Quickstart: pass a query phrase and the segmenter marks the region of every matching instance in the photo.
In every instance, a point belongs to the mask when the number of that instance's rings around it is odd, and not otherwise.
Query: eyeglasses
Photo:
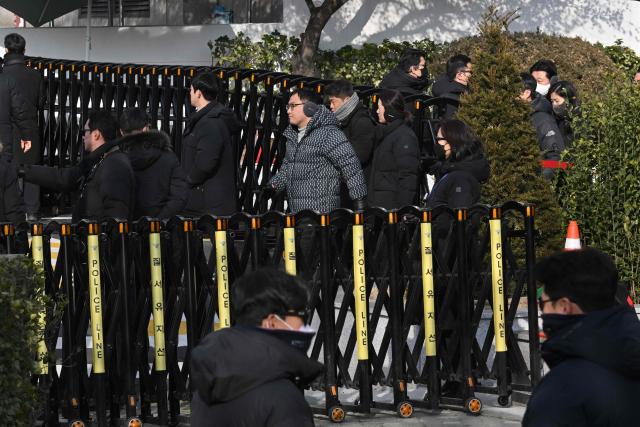
[[[556,298],[552,298],[545,300],[542,299],[542,297],[538,297],[538,304],[540,311],[543,311],[544,309],[544,305],[547,303],[551,302],[556,301],[562,298],[563,297]]]
[[[471,75],[473,74],[472,70],[468,69],[464,69],[459,71],[462,73],[469,73],[467,74]]]
[[[289,103],[291,104],[287,104],[286,107],[287,111],[290,110],[291,110],[298,106],[306,104],[304,103]]]

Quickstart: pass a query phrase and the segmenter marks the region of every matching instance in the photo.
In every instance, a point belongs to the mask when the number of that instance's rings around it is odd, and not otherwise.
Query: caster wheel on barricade
[[[482,410],[482,403],[479,399],[475,397],[472,397],[465,400],[464,404],[465,412],[466,410],[469,414],[476,415],[480,415],[480,414]]]
[[[411,417],[414,411],[412,404],[408,402],[401,402],[401,403],[397,405],[397,409],[396,410],[398,415],[402,418],[407,418]]]
[[[328,416],[330,420],[334,423],[339,423],[343,422],[346,416],[346,414],[344,410],[341,406],[334,406],[329,408],[328,412]]]
[[[69,427],[86,427],[85,423],[83,421],[79,420],[74,420],[69,423]]]
[[[498,404],[503,407],[511,406],[510,405],[510,400],[509,396],[499,396],[497,400]]]
[[[142,421],[138,418],[132,418],[128,420],[127,427],[142,427],[143,425]]]

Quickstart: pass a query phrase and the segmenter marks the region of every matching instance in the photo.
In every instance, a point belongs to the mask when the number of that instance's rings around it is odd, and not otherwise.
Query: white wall
[[[475,33],[477,23],[490,0],[392,0],[386,1],[350,0],[328,23],[323,34],[321,47],[334,49],[348,44],[356,45],[366,42],[380,42],[386,38],[397,41],[429,38],[440,42]],[[308,11],[304,0],[285,0],[285,24],[243,24],[198,26],[108,27],[93,27],[91,60],[101,62],[206,65],[211,63],[207,42],[223,35],[232,36],[241,30],[255,39],[273,30],[292,35],[303,33],[308,17]],[[624,0],[555,0],[551,2],[543,0],[500,0],[499,4],[510,9],[519,8],[521,17],[511,26],[514,31],[536,31],[581,37],[589,41],[610,44],[621,37],[625,44],[640,52],[640,1]],[[18,31],[28,39],[28,55],[79,60],[84,59],[85,31],[83,27],[67,28],[42,28],[0,29],[0,38],[9,32]]]

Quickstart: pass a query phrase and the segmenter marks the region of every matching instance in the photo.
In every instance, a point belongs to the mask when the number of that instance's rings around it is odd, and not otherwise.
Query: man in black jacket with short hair
[[[221,329],[206,336],[200,344],[194,348],[191,357],[191,379],[194,391],[191,409],[191,426],[198,427],[216,425],[228,427],[242,426],[263,427],[309,427],[314,425],[311,410],[299,387],[304,387],[322,372],[322,364],[307,357],[307,351],[316,332],[305,324],[310,320],[307,315],[308,295],[306,288],[296,277],[277,270],[263,269],[247,274],[236,281],[232,289],[232,296],[235,325]]]
[[[118,149],[116,139],[118,126],[114,117],[108,111],[95,111],[90,113],[83,130],[84,151],[88,152],[83,160],[77,165],[65,168],[59,168],[33,165],[24,167],[24,179],[58,191],[70,191],[79,190],[80,194],[73,209],[72,221],[76,222],[82,219],[102,221],[108,218],[131,219],[135,202],[135,178],[127,155]]]
[[[611,257],[593,248],[575,251],[560,252],[543,259],[535,267],[536,278],[543,284],[543,291],[539,299],[543,328],[547,339],[542,345],[542,356],[550,369],[533,391],[522,422],[523,427],[598,426],[637,426],[637,400],[640,395],[640,322],[635,311],[626,305],[615,304],[615,296],[618,285],[618,276],[616,267]]]
[[[26,65],[25,56],[26,42],[23,36],[16,33],[12,33],[5,36],[4,42],[5,52],[2,73],[13,78],[19,91],[28,105],[29,117],[28,123],[30,136],[30,144],[27,148],[21,141],[23,139],[21,130],[17,123],[13,123],[13,143],[7,143],[6,154],[14,164],[40,164],[42,160],[42,152],[37,117],[39,109],[44,102],[41,72]],[[38,219],[40,207],[40,187],[34,184],[25,182],[23,186],[23,196],[28,219],[33,220]]]
[[[562,151],[565,149],[561,133],[552,114],[553,110],[550,102],[536,91],[537,84],[534,78],[530,74],[522,73],[521,75],[523,86],[519,98],[523,101],[529,103],[532,109],[530,116],[538,138],[539,145],[543,160],[560,160]],[[553,178],[555,169],[543,167],[542,174],[545,179],[550,180]]]
[[[428,71],[426,67],[426,61],[423,53],[414,49],[409,49],[403,53],[397,66],[388,73],[382,80],[379,85],[380,88],[391,89],[400,91],[403,96],[407,96],[420,94],[424,94],[429,82],[428,79]]]
[[[185,206],[189,190],[184,173],[176,156],[171,148],[171,142],[168,136],[162,131],[150,129],[151,119],[145,110],[138,108],[131,108],[124,111],[120,118],[120,130],[123,136],[119,141],[119,147],[128,156],[135,175],[136,187],[136,200],[133,216],[134,220],[144,216],[162,219],[167,219],[180,213]]]
[[[185,129],[182,143],[181,164],[186,175],[190,190],[185,209],[186,215],[197,216],[208,214],[223,216],[233,215],[238,209],[237,202],[236,179],[237,162],[232,138],[241,130],[241,124],[232,111],[216,100],[219,86],[217,77],[208,71],[195,76],[191,81],[190,92],[190,101],[195,110],[190,116]]]
[[[433,96],[442,98],[446,101],[439,110],[440,118],[448,119],[453,117],[458,109],[461,95],[469,92],[469,81],[472,74],[472,66],[471,59],[467,56],[463,54],[456,54],[447,60],[447,73],[434,82],[432,89]]]

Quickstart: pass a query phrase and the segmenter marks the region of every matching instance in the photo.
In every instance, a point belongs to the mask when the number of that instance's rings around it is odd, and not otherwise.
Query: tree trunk
[[[319,72],[315,64],[315,60],[322,32],[325,26],[331,17],[339,8],[345,4],[348,0],[324,0],[321,6],[315,7],[312,0],[305,0],[310,12],[310,17],[304,33],[301,36],[301,43],[292,61],[293,69],[293,73],[299,75],[319,77]]]

